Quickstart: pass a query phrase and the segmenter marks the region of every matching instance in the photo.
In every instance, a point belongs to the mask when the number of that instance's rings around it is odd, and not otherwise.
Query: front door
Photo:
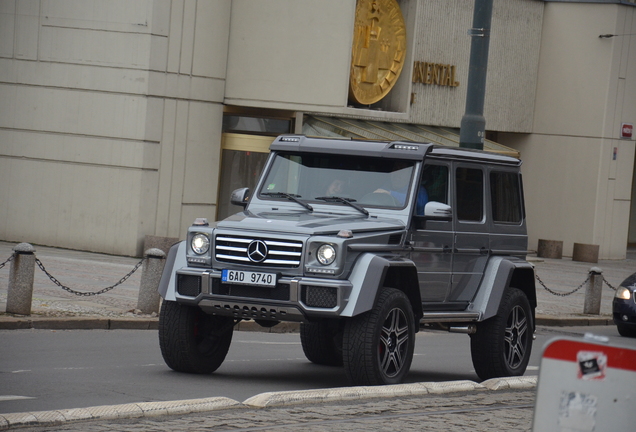
[[[489,235],[485,209],[485,176],[484,169],[476,164],[457,162],[454,165],[454,185],[455,189],[453,206],[455,225],[455,239],[452,269],[452,287],[448,298],[449,302],[467,303],[472,300],[479,286],[489,255]]]
[[[419,194],[425,196],[425,198],[418,197],[418,203],[413,221],[414,225],[411,240],[411,259],[417,265],[420,292],[424,310],[435,310],[446,300],[451,283],[453,235],[453,220],[424,220],[423,213],[424,201],[430,202],[434,201],[449,205],[450,180],[451,164],[442,162],[433,162],[424,164],[419,190]]]

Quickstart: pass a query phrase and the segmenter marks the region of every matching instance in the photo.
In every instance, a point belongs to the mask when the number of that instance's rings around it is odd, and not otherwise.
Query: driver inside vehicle
[[[374,193],[383,193],[391,195],[400,205],[404,205],[408,191],[408,186],[412,171],[412,163],[405,161],[395,161],[390,174],[390,184],[384,185],[373,192]]]
[[[345,182],[341,179],[334,179],[329,185],[326,190],[325,193],[326,196],[339,196],[344,192],[345,186]]]

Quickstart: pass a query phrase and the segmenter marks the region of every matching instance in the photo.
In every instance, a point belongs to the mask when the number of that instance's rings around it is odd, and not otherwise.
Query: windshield
[[[332,154],[296,153],[277,153],[262,188],[259,192],[259,198],[281,199],[286,193],[301,201],[338,203],[345,206],[344,200],[363,206],[398,208],[404,208],[407,202],[407,195],[413,173],[414,161]]]

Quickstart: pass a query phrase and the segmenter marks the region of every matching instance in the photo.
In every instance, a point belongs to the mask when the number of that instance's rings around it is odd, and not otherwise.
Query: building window
[[[238,115],[225,115],[223,118],[223,132],[266,135],[277,136],[281,134],[286,134],[291,132],[292,122],[288,119],[255,117]]]

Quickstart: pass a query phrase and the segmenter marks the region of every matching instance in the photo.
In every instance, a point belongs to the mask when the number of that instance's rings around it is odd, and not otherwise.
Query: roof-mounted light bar
[[[400,150],[416,151],[420,149],[418,145],[414,145],[400,144],[395,143],[390,146],[391,149]]]

